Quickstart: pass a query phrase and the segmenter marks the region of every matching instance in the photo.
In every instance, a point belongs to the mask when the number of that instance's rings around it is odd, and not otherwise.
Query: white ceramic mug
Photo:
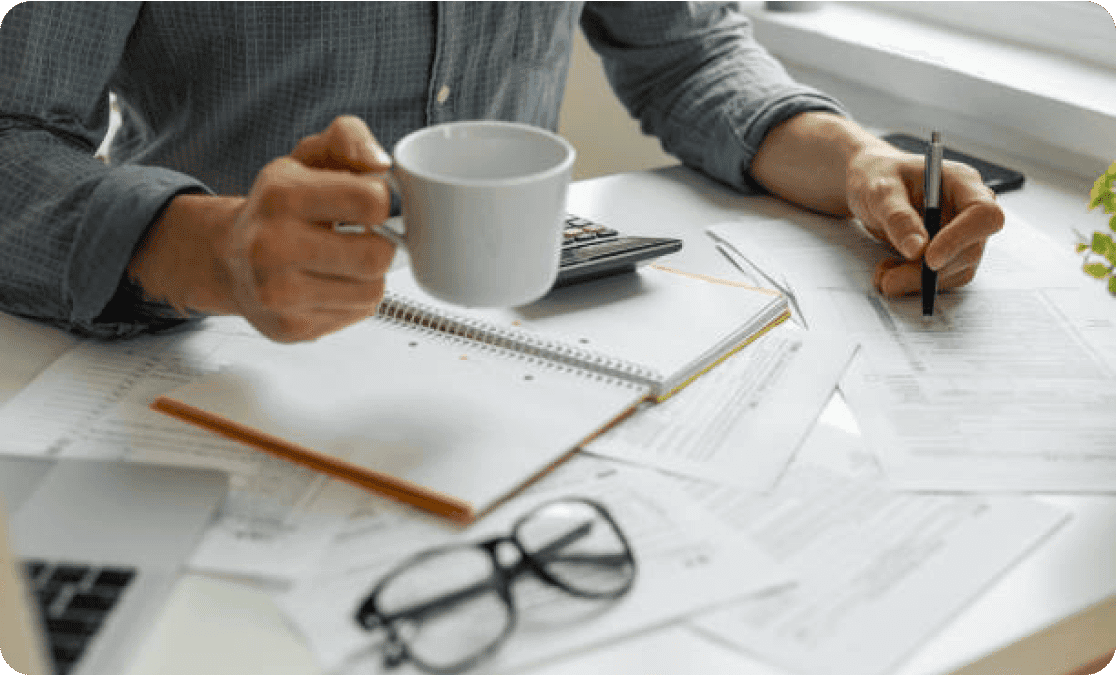
[[[415,281],[430,294],[446,302],[473,307],[505,307],[526,304],[544,295],[552,286],[558,270],[567,192],[576,151],[566,140],[546,130],[524,124],[495,121],[463,121],[427,127],[407,135],[394,146],[392,176],[401,193],[405,233],[383,232],[407,248]]]

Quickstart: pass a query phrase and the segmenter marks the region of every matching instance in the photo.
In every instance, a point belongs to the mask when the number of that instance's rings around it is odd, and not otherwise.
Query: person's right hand
[[[281,343],[308,340],[339,330],[374,313],[383,294],[383,277],[394,255],[394,245],[377,234],[343,234],[332,231],[333,222],[380,224],[389,217],[390,190],[375,174],[389,170],[391,161],[361,119],[340,116],[324,132],[303,139],[290,155],[276,159],[263,168],[246,198],[187,194],[175,197],[147,234],[127,270],[150,298],[166,301],[178,309],[211,314],[234,314],[243,316],[264,335]]]

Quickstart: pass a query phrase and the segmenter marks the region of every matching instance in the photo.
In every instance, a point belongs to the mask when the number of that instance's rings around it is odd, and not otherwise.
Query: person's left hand
[[[847,194],[849,210],[874,237],[890,244],[903,257],[886,259],[877,266],[873,280],[874,286],[885,295],[895,297],[919,292],[921,287],[921,265],[923,257],[930,268],[938,272],[939,289],[957,288],[973,280],[981,260],[987,239],[1004,227],[1004,215],[991,189],[984,185],[978,172],[967,165],[954,162],[942,162],[942,228],[927,245],[927,234],[922,221],[924,157],[899,151],[882,142],[869,145],[856,154],[848,165]]]

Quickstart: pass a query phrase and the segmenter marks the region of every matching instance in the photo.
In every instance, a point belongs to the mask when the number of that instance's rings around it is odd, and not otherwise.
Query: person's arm
[[[747,170],[770,128],[808,110],[846,114],[837,100],[791,79],[779,63],[753,38],[749,21],[733,3],[700,2],[603,3],[587,2],[583,11],[580,25],[591,47],[598,53],[611,86],[632,116],[640,121],[643,132],[659,138],[665,150],[695,169],[747,193],[759,191]]]
[[[218,314],[241,314],[268,337],[283,341],[313,339],[374,313],[395,247],[380,237],[336,234],[328,224],[339,220],[374,224],[386,219],[391,198],[380,180],[359,174],[386,170],[391,162],[362,121],[345,116],[262,169],[247,197],[217,196],[192,177],[163,168],[131,164],[108,167],[93,156],[108,127],[108,89],[140,10],[139,3],[27,3],[10,10],[0,27],[0,164],[0,310],[56,324],[77,333],[104,338],[126,336],[183,323],[191,317]]]
[[[1003,214],[975,172],[959,164],[946,163],[943,176],[944,216],[947,224],[928,248],[917,208],[921,205],[923,158],[895,150],[855,124],[836,100],[793,81],[779,64],[753,39],[749,22],[736,6],[708,3],[587,3],[581,26],[594,49],[601,55],[611,85],[646,133],[657,135],[666,149],[687,164],[745,192],[766,191],[801,206],[840,217],[856,216],[874,236],[891,244],[904,258],[883,260],[877,268],[873,282],[886,295],[900,295],[918,291],[921,282],[920,261],[925,252],[929,266],[938,270],[940,287],[960,286],[973,278],[988,237],[1003,226]]]
[[[205,192],[205,187],[193,178],[160,168],[136,166],[107,166],[93,155],[107,132],[109,117],[109,84],[140,10],[141,3],[23,3],[9,10],[0,26],[0,178],[0,311],[45,321],[82,334],[103,337],[127,335],[183,321],[156,303],[149,303],[125,281],[124,270],[145,231],[173,196],[187,192]]]
[[[374,313],[384,292],[383,278],[393,258],[395,245],[375,233],[345,234],[334,232],[332,222],[379,224],[389,217],[391,197],[386,183],[374,175],[390,169],[391,161],[361,119],[343,115],[322,132],[303,139],[291,153],[264,166],[247,196],[182,195],[175,198],[148,232],[128,266],[128,275],[150,298],[161,301],[181,312],[243,316],[266,337],[282,342],[310,340],[340,329]]]
[[[943,165],[943,228],[928,246],[919,208],[922,202],[924,157],[898,151],[849,119],[825,113],[801,113],[769,131],[750,165],[751,176],[766,190],[800,206],[839,217],[856,217],[873,236],[892,245],[904,258],[885,260],[878,266],[872,283],[885,295],[895,296],[918,292],[921,284],[921,259],[938,272],[940,288],[953,288],[970,282],[975,274],[987,239],[1002,228],[1005,216],[976,170],[953,162]]]

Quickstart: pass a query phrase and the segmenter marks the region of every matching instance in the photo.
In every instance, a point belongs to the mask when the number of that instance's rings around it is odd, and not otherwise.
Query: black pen
[[[926,163],[924,175],[924,199],[923,218],[928,237],[927,244],[937,235],[941,225],[941,171],[943,150],[940,131],[932,131],[930,144],[926,153]],[[924,255],[922,266],[921,285],[922,313],[924,317],[932,316],[937,288],[937,273],[927,266]]]

